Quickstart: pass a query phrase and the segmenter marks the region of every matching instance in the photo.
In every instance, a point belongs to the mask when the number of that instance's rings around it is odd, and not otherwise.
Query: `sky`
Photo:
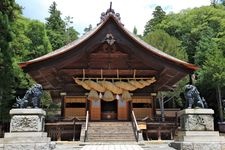
[[[19,5],[23,7],[23,15],[28,18],[35,19],[45,22],[45,18],[49,17],[49,6],[55,1],[57,4],[57,9],[60,10],[62,14],[62,18],[66,18],[64,17],[67,16],[73,17],[73,25],[76,30],[82,35],[84,31],[84,28],[88,27],[91,24],[94,28],[99,22],[101,13],[106,11],[109,7],[112,1],[112,7],[116,13],[120,13],[121,21],[125,26],[128,30],[132,32],[135,26],[137,28],[138,34],[143,34],[145,23],[152,18],[152,13],[156,6],[161,6],[166,13],[170,13],[171,12],[176,13],[184,9],[210,5],[210,0],[15,0]]]

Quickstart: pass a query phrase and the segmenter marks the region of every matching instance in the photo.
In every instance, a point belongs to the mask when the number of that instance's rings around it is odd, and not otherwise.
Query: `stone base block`
[[[214,130],[213,116],[214,112],[212,109],[185,109],[179,112],[178,111],[178,116],[180,116],[181,131],[177,131],[177,136],[175,136],[175,141],[171,143],[169,144],[176,149],[181,150],[225,150],[225,139],[224,137],[219,135],[219,132],[215,131]]]
[[[3,150],[4,147],[3,142],[3,138],[0,138],[0,150]]]
[[[11,109],[10,112],[11,117],[10,128],[10,133],[5,133],[4,137],[1,143],[0,144],[0,150],[47,150],[51,150],[55,148],[55,144],[51,142],[51,138],[47,137],[47,133],[43,132],[44,130],[45,116],[46,114],[44,110],[40,109]],[[2,149],[1,148],[2,145]]]
[[[13,132],[11,133],[5,133],[4,136],[6,138],[12,138],[23,137],[27,137],[25,138],[30,137],[33,138],[31,137],[36,137],[41,138],[39,137],[43,138],[41,137],[47,137],[47,132]]]
[[[11,117],[10,128],[10,132],[43,132],[44,130],[44,125],[46,112],[44,110],[40,109],[11,109],[10,112]]]
[[[179,131],[176,137],[175,136],[175,141],[179,141],[192,142],[225,142],[225,138],[223,136],[219,136],[219,132],[215,131]]]
[[[185,109],[183,110],[178,112],[178,116],[180,117],[181,130],[186,131],[214,131],[214,124],[213,117],[214,111],[211,109]]]
[[[170,143],[170,146],[178,150],[224,150],[225,146],[225,143],[219,142],[174,142]]]
[[[48,136],[47,138],[47,133],[43,132],[21,132],[17,133],[5,133],[5,136],[3,140],[3,149],[6,150],[49,150],[54,149],[55,146],[54,143],[52,143],[50,138]]]

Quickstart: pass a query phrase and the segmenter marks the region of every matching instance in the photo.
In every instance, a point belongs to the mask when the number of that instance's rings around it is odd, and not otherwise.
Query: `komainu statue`
[[[43,92],[42,85],[38,84],[34,84],[33,86],[26,91],[26,93],[22,99],[18,97],[17,99],[16,97],[16,102],[13,106],[13,107],[20,108],[25,108],[29,107],[38,108],[40,107],[40,99],[42,95]]]
[[[189,84],[185,86],[185,90],[184,95],[186,100],[186,104],[185,108],[206,108],[208,107],[206,102],[204,98],[201,98],[199,92],[195,86],[190,84]]]

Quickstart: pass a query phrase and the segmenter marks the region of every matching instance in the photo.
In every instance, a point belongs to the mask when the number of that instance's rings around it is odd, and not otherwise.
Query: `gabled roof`
[[[194,65],[178,59],[167,54],[148,44],[126,29],[120,20],[120,15],[110,8],[106,13],[102,13],[101,22],[93,29],[78,39],[68,44],[63,47],[38,58],[20,63],[20,67],[27,72],[38,82],[43,85],[45,89],[56,90],[65,90],[65,86],[74,84],[73,83],[72,77],[82,75],[82,70],[86,69],[87,71],[86,77],[95,75],[95,77],[99,75],[100,70],[104,70],[108,76],[117,76],[115,69],[120,71],[122,75],[131,77],[133,75],[130,70],[137,70],[137,76],[156,76],[157,81],[151,90],[153,91],[161,89],[162,90],[166,87],[170,87],[186,75],[194,72],[198,67]],[[112,43],[108,43],[109,50],[105,49],[106,39],[108,35],[116,39]]]
[[[156,55],[161,58],[165,59],[172,62],[185,68],[190,69],[190,71],[194,71],[198,69],[198,67],[192,64],[186,62],[167,54],[160,50],[152,46],[145,42],[137,36],[132,33],[126,29],[120,21],[118,20],[117,19],[114,14],[109,14],[100,24],[88,32],[78,39],[58,49],[47,54],[32,60],[27,61],[19,64],[21,68],[25,68],[34,63],[37,63],[41,61],[45,61],[46,60],[65,53],[71,50],[80,44],[84,42],[92,36],[99,30],[100,30],[105,23],[108,22],[109,19],[113,19],[117,24],[123,31],[123,32],[135,42],[139,44],[145,48],[145,50],[150,52]]]

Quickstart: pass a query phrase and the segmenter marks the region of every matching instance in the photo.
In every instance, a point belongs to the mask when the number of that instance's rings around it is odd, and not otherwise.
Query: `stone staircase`
[[[87,137],[87,142],[134,142],[136,141],[133,129],[131,122],[89,122]]]

